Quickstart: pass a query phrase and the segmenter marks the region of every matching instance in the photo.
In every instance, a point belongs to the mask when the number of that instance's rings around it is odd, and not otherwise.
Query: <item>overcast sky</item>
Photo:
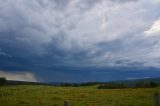
[[[3,76],[9,79],[32,81],[69,81],[73,82],[92,81],[102,81],[144,78],[153,77],[160,77],[160,0],[0,0],[0,77]]]

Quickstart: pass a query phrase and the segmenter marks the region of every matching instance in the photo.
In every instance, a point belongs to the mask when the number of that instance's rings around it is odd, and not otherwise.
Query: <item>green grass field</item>
[[[64,100],[68,101],[70,104],[70,106],[154,106],[153,96],[154,92],[160,92],[160,88],[151,88],[123,89],[97,89],[96,86],[84,87],[55,87],[51,86],[33,85],[19,85],[15,86],[8,86],[0,87],[0,106],[63,106]]]

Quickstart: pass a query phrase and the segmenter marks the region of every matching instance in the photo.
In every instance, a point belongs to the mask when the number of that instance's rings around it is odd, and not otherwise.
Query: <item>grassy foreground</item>
[[[69,102],[71,106],[154,106],[153,95],[154,92],[160,92],[160,88],[147,88],[127,89],[97,89],[96,86],[86,87],[54,87],[50,86],[34,85],[19,85],[15,86],[8,86],[0,87],[0,106],[63,106],[64,99],[65,100]]]

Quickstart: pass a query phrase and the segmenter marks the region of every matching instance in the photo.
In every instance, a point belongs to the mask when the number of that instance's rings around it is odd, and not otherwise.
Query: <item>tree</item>
[[[1,86],[5,85],[6,81],[6,78],[2,77],[1,79],[0,77],[0,86]]]

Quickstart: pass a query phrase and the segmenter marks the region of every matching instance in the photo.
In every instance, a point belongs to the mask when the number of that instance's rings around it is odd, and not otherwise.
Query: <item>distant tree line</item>
[[[153,81],[148,82],[150,83],[138,82],[137,82],[135,87],[136,87],[139,88],[137,87],[144,88],[153,88],[159,86],[159,84]]]
[[[99,84],[99,82],[88,82],[84,83],[62,83],[57,86],[61,86],[68,87],[73,87],[86,86],[91,86]]]
[[[159,86],[159,83],[157,83],[154,81],[146,81],[148,82],[144,81],[137,81],[139,82],[131,83],[117,82],[93,82],[79,83],[61,83],[58,85],[56,86],[69,87],[74,87],[87,86],[91,86],[98,85],[98,87],[96,88],[101,89],[116,89],[131,88],[153,88]]]
[[[96,88],[101,89],[116,89],[131,88],[153,88],[159,86],[159,84],[153,81],[148,82],[144,82],[140,81],[138,82],[134,83],[136,84],[132,84],[118,83],[113,83],[115,82],[111,83],[107,83],[99,84],[100,85]]]
[[[96,88],[101,89],[116,89],[131,88],[153,88],[159,86],[159,83],[157,83],[154,81],[139,81],[134,83],[130,84],[132,83],[118,82],[105,82],[107,83],[103,82],[105,83],[101,82],[94,82],[78,83],[61,83],[57,85],[54,86],[70,87],[76,87],[85,86],[89,86],[98,85],[98,87]],[[10,81],[5,79],[7,78],[1,77],[0,78],[0,86],[9,85],[49,85],[53,86],[53,85],[45,83],[30,82],[18,81]]]
[[[146,82],[140,81],[130,84],[131,83],[112,82],[105,82],[107,83],[103,82],[105,83],[99,82],[93,82],[79,83],[60,83],[59,85],[55,85],[55,86],[70,87],[74,87],[87,86],[91,86],[98,85],[98,87],[96,88],[101,89],[116,89],[131,88],[153,88],[159,86],[159,84],[153,81]]]
[[[98,84],[100,85],[96,88],[101,89],[117,89],[128,88],[126,87],[128,86],[123,83],[106,83],[102,84]]]

